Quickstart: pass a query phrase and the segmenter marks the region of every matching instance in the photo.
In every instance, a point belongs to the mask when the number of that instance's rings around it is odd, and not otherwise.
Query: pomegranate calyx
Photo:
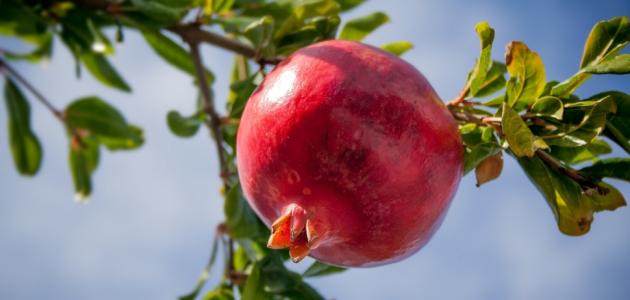
[[[316,232],[312,221],[310,220],[311,216],[299,205],[292,203],[285,208],[283,214],[272,223],[271,234],[266,247],[273,249],[283,249],[288,248],[292,261],[296,263],[300,261],[308,255],[311,249],[315,249],[320,243],[320,235]]]

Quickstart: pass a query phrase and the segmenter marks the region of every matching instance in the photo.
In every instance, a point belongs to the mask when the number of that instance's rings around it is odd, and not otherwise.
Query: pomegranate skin
[[[244,194],[255,211],[268,226],[279,224],[290,212],[288,207],[299,207],[303,217],[309,220],[307,236],[302,238],[299,260],[307,254],[329,264],[348,267],[369,267],[395,262],[411,255],[425,245],[439,226],[455,193],[463,172],[463,146],[454,120],[426,79],[410,64],[377,48],[355,42],[333,40],[318,43],[297,51],[271,71],[250,98],[243,113],[237,137],[237,164]],[[291,226],[305,227],[299,222],[291,221]],[[292,230],[290,240],[295,241]],[[292,245],[291,254],[295,258]]]

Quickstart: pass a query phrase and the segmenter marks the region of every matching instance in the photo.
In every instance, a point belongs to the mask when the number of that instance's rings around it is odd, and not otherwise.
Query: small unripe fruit
[[[269,73],[249,100],[242,117],[237,138],[237,154],[239,175],[246,198],[260,217],[273,230],[268,246],[272,248],[288,248],[294,261],[298,261],[307,255],[334,265],[364,267],[394,262],[413,254],[426,244],[440,224],[462,177],[463,146],[454,120],[425,78],[410,64],[379,49],[356,42],[340,41],[326,41],[301,49],[290,56]]]

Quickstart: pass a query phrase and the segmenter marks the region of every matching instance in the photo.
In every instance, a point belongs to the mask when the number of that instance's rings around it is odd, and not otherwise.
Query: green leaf
[[[229,12],[234,4],[236,0],[214,0],[213,3],[213,8],[214,12],[219,13]]]
[[[75,199],[80,202],[86,201],[92,192],[92,185],[91,176],[98,166],[100,151],[98,143],[90,137],[84,138],[80,138],[76,135],[72,135],[71,138],[69,158],[69,164],[75,188]]]
[[[597,212],[601,211],[606,210],[612,211],[619,207],[626,206],[626,202],[624,196],[614,187],[604,182],[601,182],[598,184],[608,190],[608,193],[604,195],[601,195],[597,193],[593,193],[593,195],[588,197],[593,203],[594,210]]]
[[[340,9],[343,12],[350,10],[364,3],[366,1],[364,0],[338,0],[335,2],[339,3]]]
[[[334,38],[340,21],[338,16],[319,16],[308,20],[303,27],[296,31],[283,35],[277,43],[277,53],[283,55],[288,55],[298,49],[316,42],[323,40]]]
[[[214,265],[218,253],[219,241],[219,236],[215,235],[212,245],[210,253],[210,257],[208,262],[198,279],[194,289],[189,293],[183,296],[179,297],[179,300],[194,300],[201,291],[210,277],[210,273]],[[205,299],[215,291],[211,291],[211,292],[203,298]],[[219,293],[220,296],[224,293]],[[221,287],[217,288],[221,290]]]
[[[537,116],[541,116],[550,117],[560,120],[562,120],[564,111],[563,103],[559,98],[551,96],[544,96],[537,99],[534,103],[531,108],[531,113]]]
[[[239,118],[241,115],[250,96],[257,87],[254,82],[256,75],[250,77],[243,80],[236,81],[231,84],[230,89],[231,93],[228,102],[228,110],[230,117]]]
[[[614,58],[630,41],[630,25],[627,17],[623,17],[617,17],[606,21],[602,21],[596,24],[591,31],[585,43],[579,71],[575,74],[563,82],[554,86],[550,93],[563,99],[571,94],[586,80],[592,75],[586,73],[586,69],[592,70],[599,69],[598,65]]]
[[[489,96],[504,88],[506,83],[504,75],[507,70],[505,65],[497,61],[493,61],[487,73],[486,73],[484,81],[480,84],[478,90],[474,93],[472,93],[472,96],[477,97],[484,97]]]
[[[518,111],[523,107],[533,104],[536,99],[541,95],[545,87],[545,74],[543,62],[538,54],[532,51],[522,42],[514,41],[507,45],[506,56],[506,64],[510,77],[506,89],[507,104],[511,107],[516,106]]]
[[[226,218],[226,225],[232,238],[251,238],[259,236],[267,232],[267,230],[250,207],[248,203],[243,196],[240,184],[237,184],[228,191],[225,198],[224,210]]]
[[[551,154],[555,157],[564,162],[568,164],[576,164],[588,161],[593,161],[603,154],[607,154],[612,152],[611,148],[605,141],[596,139],[590,143],[583,146],[577,147],[563,147],[551,146]]]
[[[503,132],[511,150],[517,157],[521,157],[525,156],[529,157],[533,157],[537,149],[541,149],[548,148],[544,141],[533,134],[527,125],[522,119],[520,115],[506,103],[504,103],[503,108],[502,120]]]
[[[386,44],[381,45],[380,48],[396,56],[400,56],[409,50],[413,48],[413,44],[411,42],[407,41],[397,41],[399,42],[394,42]]]
[[[563,124],[555,135],[543,137],[548,144],[566,147],[577,147],[585,145],[591,142],[603,131],[606,124],[607,114],[616,112],[616,105],[612,96],[607,95],[602,98],[597,100],[591,100],[597,98],[591,98],[577,102],[565,104],[565,118],[562,120],[569,124]],[[579,121],[576,125],[575,120]]]
[[[115,50],[108,38],[100,31],[91,19],[87,19],[86,23],[90,34],[91,34],[91,41],[92,39],[91,50],[95,53],[109,55],[113,54]]]
[[[347,270],[347,269],[335,266],[330,265],[317,261],[315,261],[303,274],[304,277],[315,277],[324,276],[328,275],[342,272]]]
[[[630,181],[630,158],[609,158],[597,162],[591,166],[582,169],[579,171],[593,178],[600,179],[604,177],[621,179],[626,181]]]
[[[624,16],[622,17],[618,17],[605,21],[600,21],[594,26],[589,35],[585,44],[581,62],[580,64],[580,68],[584,68],[588,66],[592,66],[600,63],[608,57],[612,55],[616,55],[622,48],[630,42],[630,25],[628,21],[628,17]]]
[[[30,119],[30,106],[23,94],[15,83],[8,78],[6,78],[4,90],[6,109],[8,116],[8,129],[9,143],[15,166],[20,174],[31,176],[36,174],[40,168],[43,154],[41,144],[31,128]]]
[[[264,57],[273,57],[275,54],[275,48],[273,43],[274,21],[273,17],[269,16],[265,16],[248,25],[244,30],[243,35],[249,40],[250,40],[255,47],[258,53]]]
[[[204,116],[203,112],[196,113],[191,116],[187,117],[182,116],[179,112],[175,111],[170,111],[167,115],[167,122],[168,126],[172,133],[180,137],[191,137],[195,135],[204,120]]]
[[[243,289],[242,296],[241,300],[272,300],[272,295],[265,291],[263,282],[263,278],[261,274],[261,263],[255,263],[248,277]]]
[[[495,143],[484,143],[473,146],[472,148],[467,148],[465,153],[464,160],[464,175],[471,171],[475,169],[481,162],[487,158],[497,154],[503,150],[500,146]]]
[[[107,149],[111,151],[122,150],[131,150],[136,149],[143,145],[144,141],[144,133],[142,129],[134,125],[130,124],[128,126],[129,131],[129,136],[125,138],[112,137],[106,136],[98,136],[99,143],[103,144]]]
[[[37,44],[36,48],[32,51],[27,53],[12,53],[8,52],[4,54],[7,59],[18,60],[26,60],[32,63],[36,63],[50,58],[52,53],[53,40],[53,36],[51,33],[47,33],[40,38],[38,38],[36,42]]]
[[[385,13],[381,12],[376,12],[369,15],[351,20],[346,23],[341,32],[338,39],[356,41],[361,41],[368,35],[376,29],[389,21],[389,17]]]
[[[628,153],[630,154],[630,149],[629,134],[624,134],[624,132],[629,133],[630,131],[630,120],[624,120],[621,122],[615,122],[621,120],[614,116],[607,122],[604,134],[616,143],[621,147]],[[618,126],[622,126],[621,125],[625,127],[625,130],[620,129]]]
[[[481,87],[484,82],[489,69],[492,62],[491,57],[491,51],[494,38],[494,29],[486,21],[477,23],[475,29],[480,39],[481,49],[481,53],[479,58],[476,62],[471,74],[468,85],[470,89],[470,93],[474,95],[478,93]]]
[[[94,77],[105,85],[111,87],[127,92],[131,92],[131,88],[129,86],[109,62],[102,54],[87,53],[81,56],[81,61]]]
[[[628,141],[630,138],[630,95],[616,91],[608,91],[596,95],[590,98],[598,98],[607,95],[613,98],[617,107],[617,112],[613,114],[609,114],[604,134],[623,148],[626,152],[630,153],[630,144]]]
[[[232,288],[226,285],[223,284],[221,285],[215,289],[207,293],[203,298],[203,300],[231,300],[235,299],[233,293]],[[194,300],[194,298],[189,299]]]
[[[553,212],[558,224],[559,230],[565,234],[575,236],[584,234],[588,232],[593,219],[593,204],[574,181],[549,169],[538,157],[527,158],[522,156],[518,161],[530,180],[544,196]]]
[[[2,8],[0,11],[0,34],[5,35],[18,37],[26,41],[32,41],[33,39],[37,39],[47,31],[47,25],[44,19],[35,12],[33,8],[30,7],[21,1],[1,1]]]
[[[586,66],[584,69],[585,72],[595,74],[626,74],[630,73],[630,54],[622,54],[613,57],[602,62],[598,64]]]
[[[126,143],[131,148],[137,144],[142,144],[142,132],[136,127],[128,124],[120,112],[98,97],[93,96],[78,99],[72,102],[66,109],[64,113],[67,126],[73,130],[77,129],[86,130],[91,134],[95,135],[103,143],[117,149],[122,149]]]
[[[156,21],[161,22],[165,25],[170,25],[174,24],[184,17],[188,10],[187,6],[191,5],[193,1],[188,1],[152,0],[131,0],[132,5],[140,11],[144,15]]]
[[[158,55],[171,65],[193,76],[196,76],[196,70],[191,57],[190,53],[157,30],[145,28],[141,32],[147,42]],[[205,70],[207,79],[210,84],[214,82],[214,75],[209,70]]]

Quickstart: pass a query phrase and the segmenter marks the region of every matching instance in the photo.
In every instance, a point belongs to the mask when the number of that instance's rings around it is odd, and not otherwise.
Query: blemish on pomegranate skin
[[[306,187],[304,187],[302,191],[302,194],[307,196],[312,194],[312,190],[310,188]]]
[[[291,184],[299,183],[301,180],[299,173],[293,169],[288,169],[287,172],[287,181],[290,185]]]

